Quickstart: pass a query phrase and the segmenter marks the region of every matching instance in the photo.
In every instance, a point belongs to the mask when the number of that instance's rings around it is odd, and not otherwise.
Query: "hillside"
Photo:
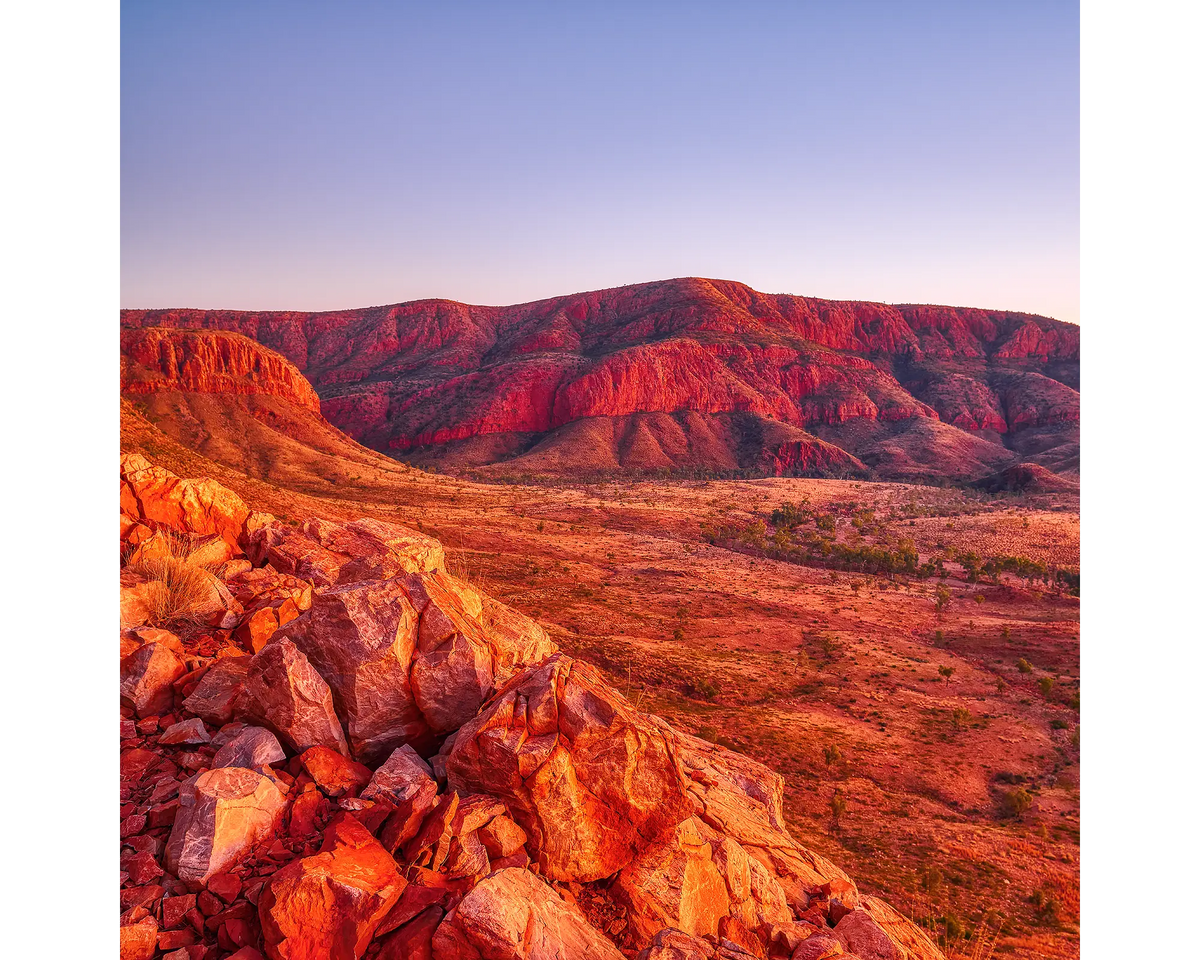
[[[893,479],[977,479],[1026,461],[1059,473],[1078,473],[1079,332],[1076,326],[1026,314],[959,308],[832,301],[760,293],[735,282],[689,278],[596,291],[508,307],[483,307],[438,300],[324,313],[157,310],[122,310],[123,328],[169,327],[233,331],[255,340],[288,358],[313,383],[328,421],[365,446],[420,465],[497,474],[598,474],[642,471],[752,472],[761,475],[873,475]]]
[[[941,953],[921,930],[791,837],[784,822],[782,779],[761,765],[640,711],[589,666],[563,653],[538,624],[448,573],[441,543],[410,529],[370,519],[289,523],[257,511],[211,479],[185,480],[132,453],[121,461],[121,955],[124,960],[194,956],[379,958],[436,957],[446,960],[551,960],[819,958],[841,953],[864,960],[939,960]],[[179,569],[190,570],[194,588],[180,588]]]

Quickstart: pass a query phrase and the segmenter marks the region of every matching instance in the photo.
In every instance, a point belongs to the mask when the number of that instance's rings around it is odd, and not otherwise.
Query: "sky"
[[[121,298],[123,306],[325,310],[437,297],[499,305],[683,275],[735,279],[769,293],[1021,310],[1079,322],[1079,12],[1077,3],[830,0],[826,2],[374,3],[146,1],[121,4]]]

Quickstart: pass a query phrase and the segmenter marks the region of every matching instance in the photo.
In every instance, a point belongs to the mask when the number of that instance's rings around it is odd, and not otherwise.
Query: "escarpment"
[[[314,385],[328,420],[364,445],[416,463],[499,472],[561,472],[678,469],[813,473],[872,470],[884,477],[923,475],[973,479],[1026,460],[1059,472],[1077,472],[1079,328],[1029,314],[961,308],[852,302],[763,294],[736,282],[687,278],[596,291],[508,307],[481,307],[440,300],[322,313],[126,309],[121,320],[127,330],[167,327],[238,332],[283,355]],[[928,435],[927,419],[947,427],[936,464],[917,464],[917,438]],[[806,457],[783,449],[797,442],[808,444]],[[837,448],[812,447],[814,439]]]

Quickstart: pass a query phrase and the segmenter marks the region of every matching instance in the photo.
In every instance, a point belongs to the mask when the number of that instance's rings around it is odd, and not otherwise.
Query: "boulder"
[[[853,910],[837,922],[834,932],[847,950],[866,960],[895,957],[904,960],[944,960],[942,952],[922,929],[881,900],[871,897],[863,897],[859,908]]]
[[[178,722],[168,727],[159,737],[158,741],[160,745],[193,745],[207,743],[212,739],[203,722],[200,718],[194,717],[188,720]]]
[[[219,727],[232,720],[234,704],[249,671],[250,657],[237,656],[219,659],[206,671],[191,694],[184,699],[183,708],[212,726]]]
[[[371,519],[361,519],[347,523],[318,519],[307,521],[301,530],[279,523],[265,523],[246,534],[245,541],[247,555],[258,564],[270,563],[276,570],[308,580],[321,588],[367,580],[386,579],[407,573],[432,572],[444,568],[444,554],[440,543],[436,540],[403,527]]]
[[[330,797],[340,797],[346,793],[354,794],[372,779],[372,770],[325,746],[313,746],[299,756],[300,763],[321,790]]]
[[[496,687],[502,686],[527,667],[539,663],[556,652],[558,647],[535,621],[487,595],[482,595],[480,616],[493,656],[492,661],[493,681]]]
[[[693,803],[687,796],[671,730],[636,711],[619,693],[607,685],[593,668],[559,653],[514,678],[456,737],[446,765],[449,784],[460,793],[486,793],[503,800],[514,818],[528,834],[530,852],[547,878],[586,881],[610,877],[693,814]]]
[[[437,786],[427,765],[408,745],[396,749],[385,763],[378,768],[359,796],[363,800],[389,803],[394,809],[380,832],[380,839],[389,851],[394,851],[415,837],[425,818],[437,804]]]
[[[166,865],[179,879],[200,884],[238,863],[257,842],[271,835],[279,825],[286,807],[286,798],[274,781],[252,770],[235,767],[227,767],[202,773],[179,793],[179,807],[166,847]]]
[[[348,756],[348,748],[329,686],[301,651],[288,638],[274,640],[250,659],[247,673],[235,702],[233,714],[255,720],[274,732],[294,752],[302,752],[312,746],[326,745]]]
[[[500,859],[512,856],[526,843],[527,836],[524,830],[506,815],[499,815],[479,829],[479,838],[491,859]]]
[[[293,862],[273,875],[258,904],[266,955],[274,960],[358,960],[370,943],[380,922],[399,898],[406,884],[394,860],[365,828],[350,816],[338,815],[326,830],[319,853]]]
[[[842,943],[835,937],[828,933],[818,933],[811,936],[800,943],[792,954],[792,960],[827,960],[845,953]]]
[[[445,913],[439,906],[431,906],[394,932],[383,939],[376,960],[437,960],[434,953],[432,940]]]
[[[210,479],[189,480],[180,478],[160,467],[154,466],[140,454],[126,454],[121,457],[122,510],[132,518],[190,534],[217,534],[232,547],[236,547],[250,512],[242,500],[234,492]]]
[[[526,870],[510,868],[498,871],[477,884],[444,919],[433,937],[433,955],[442,960],[602,960],[623,960],[623,956],[610,941],[589,925],[576,906],[565,901],[548,885]]]
[[[153,916],[143,916],[138,921],[122,924],[120,928],[119,953],[120,960],[151,960],[157,949],[158,924]]]
[[[400,583],[394,580],[357,583],[316,594],[309,611],[276,632],[282,643],[293,642],[329,684],[340,716],[344,719],[353,755],[362,762],[375,763],[405,743],[430,744],[431,733],[413,698],[409,677],[416,644],[417,613]]]
[[[171,684],[185,673],[185,665],[167,646],[157,643],[146,643],[121,660],[120,675],[120,699],[122,704],[132,707],[139,716],[157,716],[169,712],[172,707],[174,692]]]
[[[648,945],[637,956],[637,960],[714,960],[714,948],[710,943],[678,929],[668,927],[662,929],[655,934]]]
[[[720,921],[730,913],[731,900],[725,879],[714,861],[712,846],[701,833],[702,822],[693,817],[681,822],[664,841],[648,848],[619,873],[612,888],[613,897],[626,905],[636,945],[645,945],[662,928],[671,927],[697,937],[716,936]]]
[[[286,755],[275,735],[268,729],[252,725],[242,727],[222,743],[211,761],[211,768],[216,769],[226,767],[240,767],[256,769],[280,762],[285,759]]]
[[[782,805],[783,781],[780,776],[754,760],[693,736],[674,731],[677,744],[677,755],[685,773],[688,793],[695,804],[699,818],[719,835],[733,839],[776,877],[793,907],[803,910],[807,904],[808,892],[833,879],[842,880],[852,889],[854,883],[842,870],[820,855],[806,849],[792,838],[785,824]]]

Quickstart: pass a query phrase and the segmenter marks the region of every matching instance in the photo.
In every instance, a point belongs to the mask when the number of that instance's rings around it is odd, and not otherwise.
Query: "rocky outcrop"
[[[830,301],[761,293],[731,281],[682,278],[499,308],[430,301],[320,314],[186,310],[124,311],[121,318],[128,337],[158,327],[236,331],[283,355],[312,381],[329,421],[368,446],[423,461],[467,467],[506,462],[511,468],[537,470],[700,468],[802,472],[855,468],[854,424],[862,420],[884,425],[915,418],[939,418],[963,431],[985,434],[1003,452],[998,435],[1042,423],[1077,424],[1079,330],[1073,325],[1027,314],[961,308]],[[785,452],[772,464],[776,447],[746,442],[746,424],[759,433],[781,423],[796,428],[826,427],[839,456],[811,444]],[[1006,381],[1032,383],[1031,377],[1053,382],[1057,401],[1029,403],[1016,398]],[[597,457],[596,437],[608,437]]]
[[[664,836],[692,813],[671,734],[638,713],[589,666],[559,654],[512,680],[477,717],[457,732],[447,763],[447,779],[456,790],[490,794],[504,800],[530,838],[531,852],[547,878],[591,880],[612,876],[649,845]]]
[[[121,950],[126,957],[343,958],[458,960],[612,958],[735,960],[835,956],[942,960],[923,933],[884,903],[860,895],[849,877],[793,840],[782,818],[782,780],[763,766],[639,712],[592,668],[559,652],[539,625],[444,573],[435,543],[386,525],[310,521],[278,556],[310,558],[280,571],[255,536],[276,522],[249,512],[237,530],[220,510],[208,520],[231,536],[199,531],[201,513],[160,509],[154,495],[185,504],[178,479],[145,463],[125,464],[146,478],[137,521],[122,524],[123,549],[165,533],[223,544],[212,560],[246,614],[293,605],[270,632],[189,621],[121,630]],[[232,504],[227,490],[198,481],[210,504]],[[329,576],[305,581],[301,572],[323,570]],[[342,582],[351,568],[368,578]]]
[[[387,580],[369,580],[330,588],[317,594],[309,611],[279,631],[278,636],[293,641],[330,683],[340,715],[344,718],[353,752],[361,760],[378,762],[402,744],[431,747],[434,736],[448,734],[473,717],[493,690],[498,666],[502,677],[523,665],[541,660],[555,649],[539,627],[493,601],[489,603],[490,620],[501,629],[486,629],[482,600],[476,592],[440,571],[397,576]]]
[[[232,546],[236,546],[250,512],[239,496],[210,479],[192,480],[180,479],[162,468],[154,466],[140,454],[126,454],[121,461],[121,513],[134,521],[163,527],[183,533],[198,535],[216,534]]]

